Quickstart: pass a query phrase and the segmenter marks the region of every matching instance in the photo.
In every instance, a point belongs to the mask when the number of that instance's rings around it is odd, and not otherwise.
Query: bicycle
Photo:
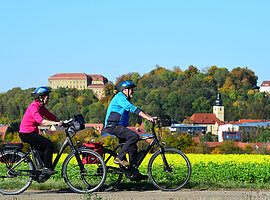
[[[84,147],[79,148],[73,144],[72,137],[75,136],[76,132],[85,128],[84,123],[83,115],[77,115],[63,124],[66,136],[58,153],[53,163],[53,168],[54,170],[64,150],[68,145],[73,150],[68,154],[63,163],[61,172],[65,182],[72,191],[79,193],[89,193],[99,189],[105,180],[107,171],[103,158],[97,153]],[[28,152],[24,153],[22,150],[22,142],[21,145],[13,145],[11,144],[3,145],[0,150],[0,193],[8,195],[12,195],[21,193],[27,189],[31,184],[33,180],[42,183],[48,180],[51,175],[44,174],[42,173],[43,163],[39,155],[38,151],[31,147],[30,147]],[[83,162],[83,158],[85,154],[90,155],[96,160],[98,160],[98,164],[96,164]]]
[[[152,134],[149,136],[143,137],[139,139],[140,141],[145,140],[151,140],[151,142],[147,148],[139,151],[131,167],[127,167],[119,166],[113,163],[114,158],[117,156],[117,150],[124,145],[124,143],[118,144],[116,148],[113,150],[106,148],[103,149],[103,158],[106,164],[107,168],[107,176],[106,180],[103,184],[103,186],[99,189],[107,191],[114,189],[121,181],[124,175],[128,178],[134,178],[139,173],[138,169],[141,164],[147,155],[154,146],[158,146],[158,150],[154,152],[148,163],[147,171],[150,179],[154,186],[161,190],[166,191],[175,191],[180,189],[185,186],[188,182],[190,178],[191,174],[191,165],[189,160],[185,154],[179,150],[172,148],[164,147],[165,143],[164,142],[160,143],[160,142],[155,131],[155,127],[157,124],[160,131],[162,126],[163,127],[171,125],[171,118],[167,115],[165,115],[152,124],[151,130]]]

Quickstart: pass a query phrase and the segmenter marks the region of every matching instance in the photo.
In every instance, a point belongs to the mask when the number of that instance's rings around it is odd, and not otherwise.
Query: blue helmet
[[[38,98],[39,96],[43,96],[47,95],[52,91],[46,87],[39,87],[35,89],[31,94],[34,98]]]
[[[137,87],[132,81],[124,81],[120,83],[116,88],[120,91],[124,90],[122,89],[127,89]]]

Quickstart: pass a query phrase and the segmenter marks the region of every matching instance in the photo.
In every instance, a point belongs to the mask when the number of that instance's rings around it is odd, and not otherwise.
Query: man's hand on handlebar
[[[148,119],[151,123],[155,123],[156,124],[158,120],[158,118],[156,117],[149,117]]]
[[[142,111],[139,113],[139,116],[143,117],[145,119],[149,120],[150,122],[155,123],[157,122],[157,117],[151,117],[151,116],[147,114]]]

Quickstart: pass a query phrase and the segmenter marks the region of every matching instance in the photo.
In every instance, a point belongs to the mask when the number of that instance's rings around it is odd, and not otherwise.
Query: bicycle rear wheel
[[[0,154],[0,193],[7,195],[13,195],[21,193],[24,191],[31,185],[32,179],[30,172],[30,170],[34,170],[33,164],[32,163],[30,159],[26,158],[24,160],[20,160],[24,157],[25,153],[9,150],[6,151],[2,151]]]
[[[62,174],[64,179],[66,183],[70,188],[73,191],[78,193],[93,192],[99,189],[104,182],[106,178],[107,171],[105,163],[102,157],[97,153],[91,150],[85,148],[81,148],[79,149],[78,150],[79,156],[81,161],[87,156],[91,158],[90,162],[86,162],[86,160],[85,159],[83,163],[84,171],[81,171],[77,160],[74,152],[72,152],[68,155],[63,164],[62,170]]]
[[[121,182],[123,175],[120,171],[119,166],[113,162],[115,158],[118,155],[113,151],[108,149],[104,149],[103,152],[103,156],[105,163],[107,167],[107,174],[106,181],[105,181],[100,189],[102,191],[108,191],[112,190]]]
[[[162,190],[165,191],[174,191],[178,190],[186,185],[190,178],[191,174],[191,166],[189,161],[185,154],[180,151],[176,149],[170,148],[165,148],[164,150],[164,154],[159,150],[153,154],[153,155],[150,159],[148,166],[148,172],[150,179],[157,188]],[[168,164],[168,166],[165,165],[164,160],[166,160]]]

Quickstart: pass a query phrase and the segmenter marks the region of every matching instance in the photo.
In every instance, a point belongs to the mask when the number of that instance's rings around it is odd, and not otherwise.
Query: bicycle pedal
[[[47,181],[50,177],[50,175],[42,174],[39,176],[38,176],[36,181],[39,183],[43,183]]]

